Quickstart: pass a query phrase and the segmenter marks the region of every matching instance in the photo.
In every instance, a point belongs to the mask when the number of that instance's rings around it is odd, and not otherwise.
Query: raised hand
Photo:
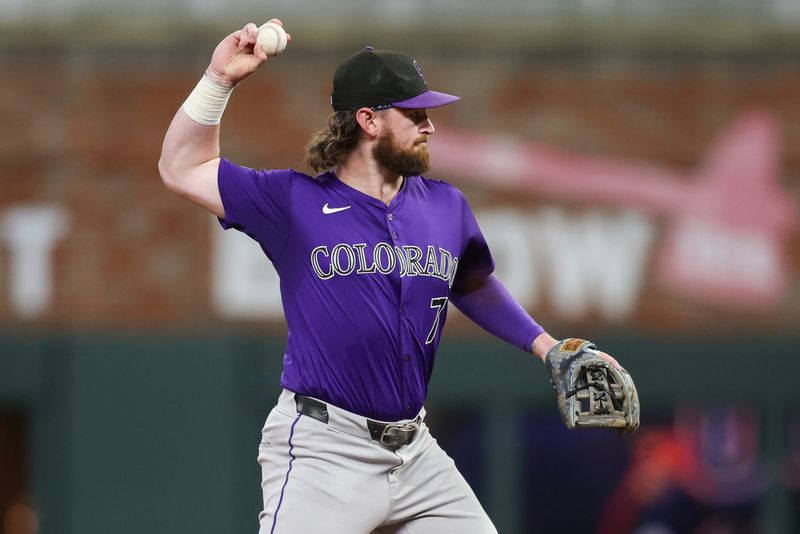
[[[213,53],[211,62],[206,72],[210,79],[218,83],[228,86],[234,86],[257,70],[268,58],[264,51],[256,44],[258,28],[254,23],[248,23],[243,28],[228,35],[216,48]],[[278,19],[273,19],[269,21],[283,26],[282,22]],[[289,42],[292,36],[287,35]]]

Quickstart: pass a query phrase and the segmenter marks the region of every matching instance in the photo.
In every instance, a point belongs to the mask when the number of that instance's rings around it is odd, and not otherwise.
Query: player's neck
[[[371,157],[367,157],[359,151],[354,151],[349,158],[335,169],[337,177],[343,182],[351,187],[383,202],[388,205],[398,192],[403,184],[403,177],[390,172],[381,166]]]

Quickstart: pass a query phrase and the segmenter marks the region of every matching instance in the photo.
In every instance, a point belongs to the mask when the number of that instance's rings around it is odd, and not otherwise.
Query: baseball
[[[276,56],[281,54],[287,45],[287,35],[281,25],[271,22],[267,22],[258,29],[257,38],[257,43],[268,56]]]

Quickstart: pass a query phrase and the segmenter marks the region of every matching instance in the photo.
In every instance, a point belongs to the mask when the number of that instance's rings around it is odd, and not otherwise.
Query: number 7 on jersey
[[[431,343],[434,339],[436,335],[440,321],[440,318],[443,310],[447,307],[448,297],[438,297],[431,300],[430,309],[436,309],[436,315],[431,329],[429,333],[425,342],[426,345]]]

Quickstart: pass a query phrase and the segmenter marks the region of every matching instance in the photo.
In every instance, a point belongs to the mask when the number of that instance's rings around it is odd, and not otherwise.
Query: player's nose
[[[426,118],[420,125],[420,130],[419,128],[420,133],[425,133],[430,135],[435,132],[434,126],[430,118]]]

